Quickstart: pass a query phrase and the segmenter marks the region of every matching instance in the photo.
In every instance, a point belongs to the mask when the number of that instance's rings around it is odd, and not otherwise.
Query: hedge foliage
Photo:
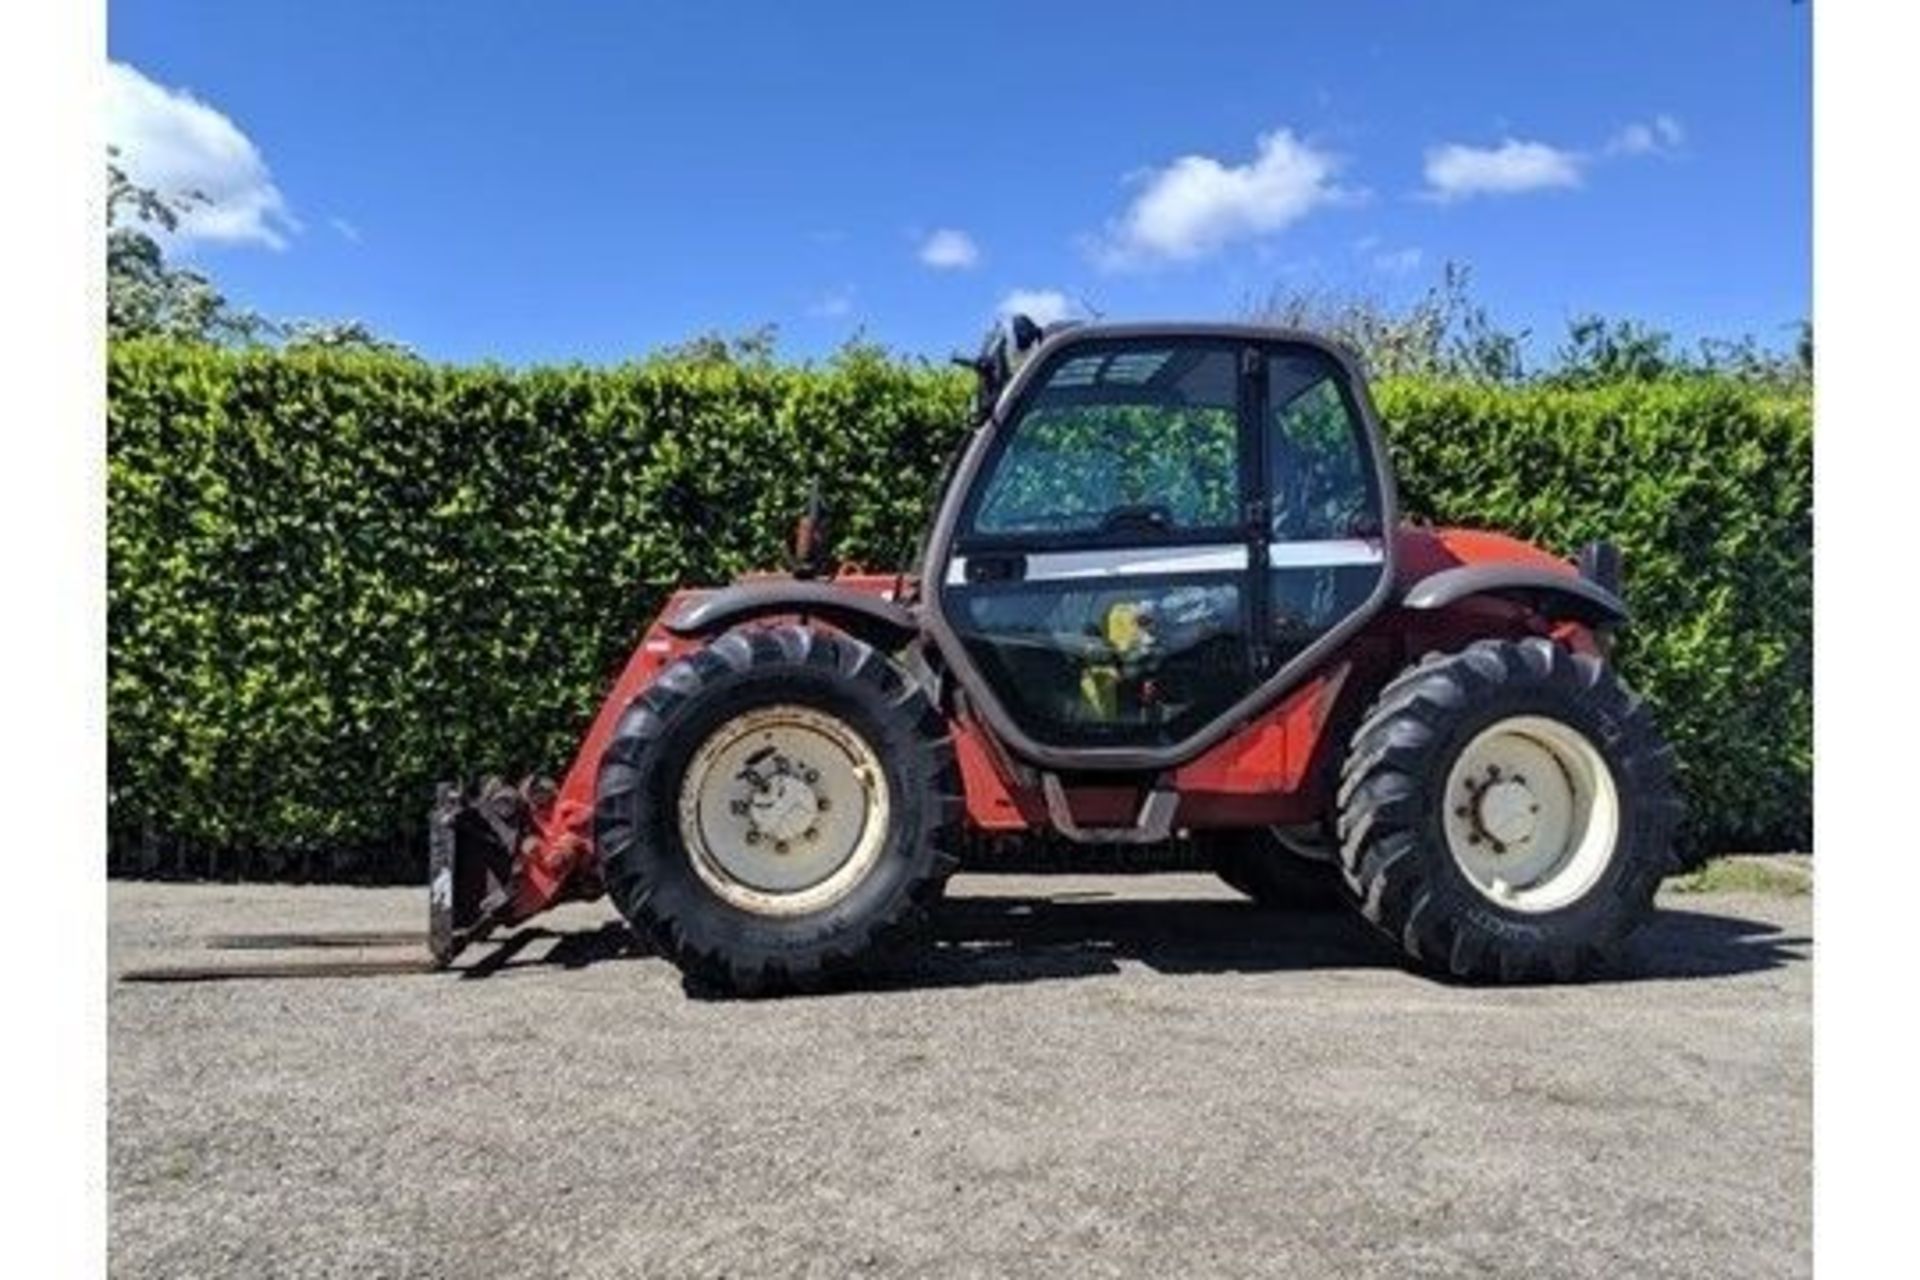
[[[1806,391],[1769,389],[1731,379],[1700,377],[1571,389],[1392,382],[1376,391],[1399,473],[1403,508],[1439,523],[1495,526],[1569,554],[1588,539],[1610,538],[1622,547],[1626,597],[1633,616],[1616,656],[1626,678],[1655,704],[1663,730],[1680,755],[1682,785],[1691,810],[1683,838],[1695,852],[1810,848],[1812,820],[1812,409]]]
[[[815,368],[657,360],[614,369],[453,368],[385,355],[224,350],[144,341],[115,344],[109,355],[109,827],[119,867],[172,866],[189,849],[197,869],[274,874],[294,863],[334,874],[416,867],[426,799],[434,779],[563,769],[603,689],[674,582],[717,581],[775,562],[810,475],[821,476],[831,496],[840,555],[889,568],[911,556],[941,463],[960,437],[969,389],[967,375],[852,353]],[[1804,846],[1810,825],[1811,423],[1807,400],[1713,379],[1565,391],[1396,382],[1379,388],[1412,514],[1508,528],[1564,550],[1602,534],[1624,545],[1637,621],[1622,651],[1629,677],[1655,699],[1682,757],[1700,846]]]

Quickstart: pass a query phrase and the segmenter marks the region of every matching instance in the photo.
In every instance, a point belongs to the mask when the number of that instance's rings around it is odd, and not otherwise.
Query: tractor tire
[[[1195,833],[1198,850],[1219,879],[1263,908],[1298,910],[1320,910],[1338,906],[1343,898],[1338,870],[1333,864],[1311,860],[1285,848],[1271,833],[1263,829]]]
[[[596,784],[595,836],[608,896],[631,926],[677,964],[696,987],[748,995],[820,988],[875,960],[917,932],[956,864],[957,832],[964,808],[962,786],[946,723],[919,685],[888,657],[848,635],[793,625],[737,628],[669,667],[625,709],[602,758]]]
[[[1386,686],[1356,732],[1344,767],[1338,802],[1343,880],[1362,915],[1418,965],[1463,979],[1514,982],[1575,979],[1611,958],[1622,941],[1648,918],[1657,884],[1677,866],[1670,844],[1681,809],[1673,784],[1671,750],[1662,742],[1646,705],[1600,660],[1537,637],[1479,641],[1460,653],[1429,655]]]

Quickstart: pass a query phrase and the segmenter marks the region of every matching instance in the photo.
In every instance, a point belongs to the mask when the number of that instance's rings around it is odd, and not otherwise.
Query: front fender
[[[705,637],[757,618],[788,616],[815,616],[882,649],[895,650],[920,635],[919,621],[911,611],[876,594],[827,583],[797,580],[739,583],[700,597],[681,608],[662,624],[672,634],[684,637]]]

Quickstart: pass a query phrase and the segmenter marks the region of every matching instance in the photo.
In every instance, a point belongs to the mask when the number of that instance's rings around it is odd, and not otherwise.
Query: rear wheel
[[[1649,916],[1657,883],[1675,866],[1670,841],[1680,807],[1672,785],[1670,749],[1662,743],[1647,708],[1602,662],[1539,637],[1517,641],[1482,641],[1457,654],[1431,656],[1387,686],[1354,737],[1340,792],[1343,874],[1363,915],[1415,961],[1465,978],[1515,981],[1575,977],[1600,961]]]
[[[666,671],[628,707],[601,762],[595,832],[609,894],[623,915],[687,973],[713,986],[748,993],[812,987],[865,963],[914,932],[956,862],[950,851],[961,810],[959,778],[944,723],[920,689],[890,659],[851,637],[794,626],[732,631]]]

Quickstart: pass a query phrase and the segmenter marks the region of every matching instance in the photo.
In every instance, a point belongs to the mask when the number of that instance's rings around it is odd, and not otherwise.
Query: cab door
[[[943,615],[1006,714],[1031,741],[1055,749],[1164,748],[1184,741],[1251,692],[1261,678],[1265,583],[1255,565],[1266,558],[1258,404],[1263,366],[1254,347],[1232,339],[1094,339],[1069,344],[1034,373],[993,440],[960,510],[940,589]]]
[[[1385,601],[1390,590],[1390,485],[1378,433],[1352,370],[1323,346],[1247,330],[1172,337],[1085,333],[1043,352],[1016,385],[1002,419],[962,467],[965,491],[952,497],[935,533],[936,635],[966,672],[985,684],[987,719],[1019,752],[1054,767],[1162,767],[1205,747],[1278,697]]]
[[[1280,672],[1322,639],[1378,602],[1387,585],[1386,506],[1381,470],[1354,385],[1341,365],[1317,348],[1296,344],[1267,344],[1260,349],[1255,396],[1264,536],[1256,558],[1262,576],[1261,667]]]

